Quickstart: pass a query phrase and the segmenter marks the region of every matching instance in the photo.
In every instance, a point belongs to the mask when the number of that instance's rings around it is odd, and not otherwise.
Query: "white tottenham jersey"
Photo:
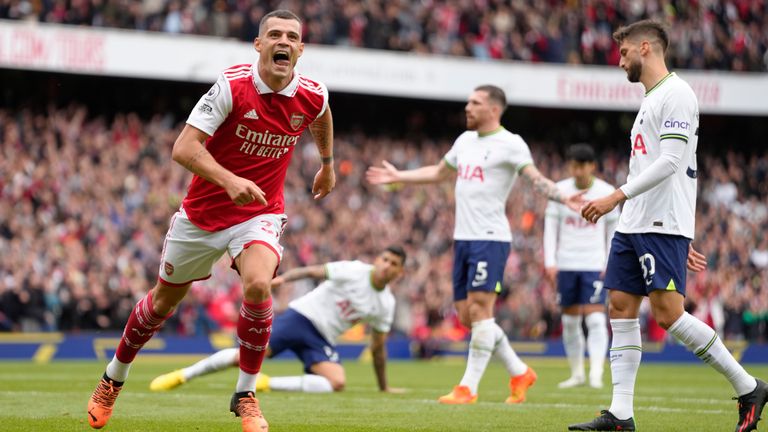
[[[374,288],[371,281],[373,266],[359,261],[340,261],[326,264],[326,280],[315,289],[303,296],[292,301],[289,306],[310,320],[328,342],[335,344],[339,336],[358,322],[366,322],[375,330],[384,333],[389,333],[394,318],[395,308],[395,298],[388,286],[379,292]]]
[[[609,242],[614,233],[608,230],[616,226],[619,216],[618,207],[598,220],[596,224],[589,223],[577,212],[560,203],[549,201],[546,211],[547,220],[555,220],[554,224],[545,223],[545,238],[549,237],[555,240],[552,245],[544,241],[546,267],[556,266],[559,270],[572,271],[603,271],[606,265]],[[583,197],[587,201],[604,197],[612,193],[616,188],[602,180],[595,178],[592,184]],[[558,188],[566,197],[582,191],[576,187],[574,178],[568,178],[557,183]],[[555,232],[550,232],[550,226],[555,227]]]
[[[444,158],[445,162],[458,171],[455,190],[456,216],[454,240],[480,240],[511,241],[512,237],[508,219],[505,213],[505,204],[520,169],[533,162],[528,145],[520,136],[501,128],[497,131],[480,137],[476,131],[467,131],[460,135]]]
[[[696,157],[699,123],[699,112],[697,99],[691,87],[674,73],[670,73],[647,92],[631,131],[631,153],[627,183],[650,166],[661,154],[661,141],[668,139],[677,139],[687,143],[678,170],[659,184],[647,192],[626,201],[620,219],[617,231],[624,233],[657,233],[679,235],[693,239],[695,226],[695,210],[697,187],[697,166]]]

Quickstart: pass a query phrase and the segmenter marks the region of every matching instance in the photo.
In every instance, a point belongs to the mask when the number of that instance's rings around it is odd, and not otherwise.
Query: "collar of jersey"
[[[498,133],[504,130],[505,130],[503,126],[499,126],[498,128],[494,130],[489,132],[483,133],[478,132],[478,137],[482,138],[490,136]]]
[[[275,93],[259,76],[258,71],[256,64],[252,65],[252,71],[253,81],[255,86],[260,94],[264,94]],[[294,70],[294,75],[290,83],[284,88],[276,93],[288,97],[292,97],[295,93],[299,84],[299,73]]]
[[[647,96],[653,91],[658,88],[666,81],[671,77],[675,75],[675,72],[670,72],[650,89],[645,93],[645,96]]]
[[[576,186],[576,189],[581,191],[586,190],[590,190],[592,186],[593,186],[595,181],[595,177],[593,176],[592,176],[589,184],[585,189],[581,189],[577,186],[575,177],[573,177],[574,185],[575,188]]]

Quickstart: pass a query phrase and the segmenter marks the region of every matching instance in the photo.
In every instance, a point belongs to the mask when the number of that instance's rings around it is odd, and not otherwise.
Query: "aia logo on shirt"
[[[290,124],[293,129],[293,130],[297,130],[303,125],[305,116],[303,113],[293,113],[291,116],[290,120]]]
[[[643,139],[642,135],[638,133],[635,137],[634,140],[632,148],[631,156],[635,156],[637,152],[642,152],[642,154],[646,155],[647,153],[647,149]]]
[[[483,167],[477,166],[463,165],[459,164],[457,170],[457,174],[459,178],[470,181],[475,180],[479,180],[480,182],[484,182],[484,176]]]

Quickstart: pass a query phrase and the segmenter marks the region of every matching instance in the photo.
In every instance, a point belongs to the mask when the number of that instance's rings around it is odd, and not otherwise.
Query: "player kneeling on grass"
[[[261,391],[272,390],[320,393],[344,390],[345,374],[334,345],[342,333],[362,320],[373,328],[371,348],[378,385],[381,391],[399,392],[388,387],[385,370],[386,357],[385,342],[393,321],[395,309],[395,299],[388,285],[402,274],[406,255],[401,247],[391,246],[381,253],[372,265],[358,261],[343,261],[293,269],[273,279],[272,287],[280,287],[283,283],[305,278],[326,279],[316,289],[291,302],[287,310],[275,319],[266,357],[273,357],[286,350],[292,350],[304,364],[305,376],[271,377],[261,374],[256,383],[256,390]],[[191,366],[159,376],[151,382],[150,389],[156,391],[170,390],[197,377],[237,366],[239,362],[239,351],[236,347],[219,351]]]

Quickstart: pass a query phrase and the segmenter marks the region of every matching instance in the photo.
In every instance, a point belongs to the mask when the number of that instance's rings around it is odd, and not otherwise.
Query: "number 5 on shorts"
[[[473,280],[472,285],[474,287],[482,286],[486,283],[488,276],[487,265],[487,261],[479,261],[477,264],[475,276]]]

